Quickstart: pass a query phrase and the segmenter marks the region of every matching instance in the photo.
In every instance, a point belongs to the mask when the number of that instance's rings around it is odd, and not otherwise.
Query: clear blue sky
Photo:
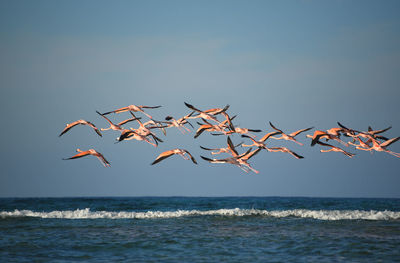
[[[58,137],[65,124],[83,118],[101,127],[108,125],[94,111],[102,112],[129,105],[163,105],[162,109],[148,110],[157,120],[169,115],[180,117],[189,112],[184,101],[203,109],[230,105],[229,113],[237,116],[235,123],[243,127],[271,131],[268,121],[288,132],[312,126],[323,130],[335,127],[337,121],[359,130],[366,130],[369,124],[376,129],[394,126],[385,134],[389,137],[400,137],[400,1],[105,1],[3,1],[0,6],[0,105],[2,114],[1,147],[0,197],[51,196],[169,196],[173,195],[202,196],[252,195],[259,196],[400,197],[400,160],[388,154],[362,152],[347,148],[357,156],[351,159],[339,153],[320,153],[318,146],[311,148],[303,133],[298,139],[306,146],[277,141],[270,144],[286,146],[304,156],[304,160],[297,160],[286,154],[261,152],[250,161],[260,174],[246,174],[235,166],[205,163],[199,155],[211,156],[199,148],[225,146],[226,139],[205,134],[193,140],[194,133],[182,136],[177,129],[169,129],[166,137],[160,133],[165,142],[157,148],[142,142],[131,141],[114,145],[118,133],[108,132],[101,138],[87,127],[76,127],[62,137]],[[160,152],[177,147],[189,150],[199,162],[197,166],[176,156],[153,166],[149,165]],[[74,154],[76,149],[96,148],[112,163],[112,168],[104,168],[93,156],[71,161],[61,160]],[[400,153],[400,141],[389,148]],[[231,138],[236,143],[243,139],[236,135]],[[128,116],[113,116],[114,120]]]

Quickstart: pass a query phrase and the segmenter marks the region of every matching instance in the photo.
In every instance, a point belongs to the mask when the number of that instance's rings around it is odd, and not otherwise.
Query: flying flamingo
[[[270,152],[283,152],[288,153],[294,156],[295,158],[300,159],[304,158],[304,157],[300,155],[285,147],[267,147],[264,142],[265,141],[271,136],[280,133],[278,132],[271,132],[267,134],[263,137],[263,138],[258,141],[257,141],[251,137],[246,135],[242,135],[242,137],[245,137],[251,139],[253,142],[253,144],[249,145],[242,144],[243,147],[248,147],[255,146],[260,148],[265,149]]]
[[[203,159],[211,163],[227,163],[232,164],[240,168],[247,173],[251,170],[252,171],[256,173],[260,172],[251,167],[249,163],[247,162],[248,160],[249,159],[260,151],[260,148],[257,149],[253,151],[251,151],[251,147],[248,151],[242,154],[235,157],[231,157],[222,159],[212,159],[202,156],[200,157]]]
[[[115,124],[108,119],[107,117],[100,113],[101,112],[96,111],[99,115],[103,117],[110,125],[110,127],[108,128],[101,128],[102,131],[109,130],[111,129],[117,131],[122,131],[124,128],[121,126],[131,121],[136,120],[141,118],[132,117],[134,118],[127,119],[117,124]]]
[[[162,107],[160,106],[147,106],[139,105],[141,106],[133,105],[128,105],[130,106],[120,108],[113,111],[110,111],[102,114],[102,115],[106,115],[112,113],[119,113],[127,111],[140,112],[144,114],[151,119],[152,119],[152,116],[144,112],[143,109],[152,109]]]
[[[336,152],[340,152],[351,158],[356,154],[354,154],[350,153],[340,148],[323,142],[319,141],[317,141],[317,143],[323,146],[326,146],[331,148],[327,150],[319,150],[322,152],[329,152],[333,151]]]
[[[189,117],[189,119],[201,118],[209,120],[212,120],[218,123],[220,123],[214,116],[226,111],[229,107],[229,105],[225,106],[225,108],[221,109],[219,108],[215,109],[211,109],[204,111],[202,111],[198,109],[192,105],[185,102],[184,103],[185,105],[192,110],[195,111],[199,113],[198,115]]]
[[[300,159],[304,158],[304,157],[300,155],[285,147],[267,147],[266,149],[270,152],[281,152],[288,153],[295,157],[295,158]]]
[[[186,120],[196,111],[192,111],[191,113],[182,117],[177,120],[171,116],[169,116],[165,117],[166,122],[162,122],[167,124],[166,128],[173,127],[177,127],[182,134],[186,133],[184,132],[186,131],[182,129],[186,129],[187,132],[191,132],[189,131],[191,130],[184,126],[184,124],[188,124],[193,128],[194,128],[192,124]]]
[[[111,166],[109,162],[106,160],[102,154],[93,149],[90,149],[86,151],[83,151],[79,149],[77,149],[78,154],[75,155],[69,158],[65,158],[62,160],[67,160],[80,158],[88,155],[92,155],[98,158],[102,163],[105,167],[109,167]]]
[[[372,146],[370,147],[364,147],[368,145],[366,143],[362,144],[362,143],[361,139],[358,138],[360,145],[355,145],[356,147],[356,149],[368,151],[372,151],[373,150],[381,152],[386,152],[390,154],[400,158],[400,153],[397,153],[386,149],[388,146],[400,139],[400,137],[393,138],[386,141],[382,143],[380,143],[375,139],[372,137],[370,137],[370,138],[372,142]]]
[[[265,141],[269,138],[274,135],[280,134],[280,132],[276,131],[268,133],[265,135],[259,140],[258,141],[253,138],[250,136],[244,134],[240,136],[243,137],[248,138],[252,140],[253,142],[253,144],[249,145],[244,144],[241,146],[246,147],[250,147],[254,146],[265,149],[267,148],[265,144]]]
[[[140,141],[144,141],[154,146],[155,147],[157,147],[157,145],[151,142],[147,137],[137,133],[134,129],[130,128],[132,129],[123,129],[121,132],[121,134],[117,139],[116,143],[126,140],[130,140],[134,139]]]
[[[208,148],[201,146],[199,147],[205,150],[212,151],[218,151],[216,152],[211,152],[212,155],[214,155],[222,153],[231,153],[231,149],[230,151],[229,147],[221,148]],[[234,146],[235,148],[241,146],[242,144],[242,142]]]
[[[197,162],[195,159],[187,150],[183,149],[177,149],[174,149],[166,151],[160,154],[151,164],[152,165],[153,165],[175,154],[177,154],[179,155],[186,160],[187,160],[190,158],[194,164],[197,164]],[[187,155],[189,156],[186,156]]]
[[[311,146],[314,146],[319,140],[324,138],[327,140],[332,139],[330,140],[335,140],[346,146],[348,146],[348,144],[339,139],[339,137],[338,135],[334,135],[332,132],[330,133],[319,130],[316,130],[313,135],[306,134],[308,135],[305,136],[312,139],[311,144]]]
[[[246,172],[252,171],[255,173],[259,173],[259,171],[258,171],[251,167],[251,166],[248,162],[249,159],[258,153],[261,149],[262,148],[259,148],[253,151],[252,150],[251,148],[246,152],[240,155],[239,155],[234,146],[229,136],[228,135],[227,140],[228,148],[231,153],[233,157],[222,159],[212,159],[202,156],[200,157],[203,159],[211,163],[229,163],[237,166]]]
[[[300,145],[304,145],[303,144],[299,142],[295,139],[295,135],[296,136],[301,133],[310,130],[314,128],[312,127],[308,128],[299,130],[289,134],[284,133],[282,130],[278,129],[270,122],[269,121],[270,126],[277,131],[281,133],[281,137],[270,137],[278,140],[283,139],[285,140],[292,141]]]
[[[132,129],[132,128],[130,129],[134,131],[139,135],[147,137],[147,136],[151,136],[157,145],[158,145],[158,142],[164,142],[159,138],[150,130],[151,128],[146,127],[133,113],[132,111],[129,111],[133,118],[136,119],[136,120],[140,126],[138,129]],[[151,127],[154,128],[158,128],[157,126],[155,127]]]
[[[68,131],[73,127],[80,124],[83,125],[87,125],[94,129],[94,130],[98,135],[102,137],[102,135],[101,133],[95,125],[88,121],[86,121],[81,119],[74,122],[67,124],[63,131],[60,133],[59,137],[66,133]]]

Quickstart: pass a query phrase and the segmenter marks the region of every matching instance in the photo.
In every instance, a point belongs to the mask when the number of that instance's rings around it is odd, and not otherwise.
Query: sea
[[[0,262],[400,262],[400,199],[273,197],[86,197],[82,198],[0,198]]]

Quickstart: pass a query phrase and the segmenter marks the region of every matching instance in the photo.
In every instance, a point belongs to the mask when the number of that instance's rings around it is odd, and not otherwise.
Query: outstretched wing
[[[102,137],[102,135],[98,128],[92,123],[88,121],[85,121],[85,124],[91,126],[89,127],[93,128],[96,133],[101,137]]]
[[[81,152],[69,158],[63,158],[63,160],[68,160],[80,158],[86,156],[90,154],[90,152],[88,151],[84,151],[82,152]]]
[[[230,138],[230,136],[228,136],[227,139],[227,143],[229,148],[232,153],[232,155],[236,157],[237,156],[239,155],[237,151],[236,152],[235,147],[232,142]]]
[[[170,151],[166,151],[160,154],[151,164],[152,165],[153,165],[173,155],[174,153],[174,151],[172,150],[168,150]]]
[[[290,134],[290,136],[294,137],[303,132],[313,129],[315,127],[309,127],[311,128],[302,129],[297,131]]]
[[[197,162],[193,156],[186,150],[185,149],[186,154],[188,154],[193,163],[197,164]]]
[[[192,105],[185,102],[183,103],[189,108],[193,110],[198,112],[202,112],[202,111],[196,108]]]
[[[157,106],[144,106],[142,105],[137,107],[142,108],[148,108],[152,109],[161,107],[161,105]]]
[[[59,137],[66,133],[68,131],[73,127],[79,124],[81,124],[81,123],[79,120],[68,124],[67,124],[63,131],[60,133]]]
[[[278,135],[276,134],[281,134],[281,132],[277,131],[276,132],[272,132],[268,133],[261,138],[260,141],[260,142],[264,142],[271,136]]]
[[[279,129],[278,129],[269,121],[270,126],[275,130],[281,133],[283,133],[283,131]]]

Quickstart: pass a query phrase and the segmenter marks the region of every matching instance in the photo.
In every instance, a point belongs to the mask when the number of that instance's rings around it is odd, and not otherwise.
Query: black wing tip
[[[212,159],[202,156],[200,156],[201,158],[205,160],[210,162],[211,160],[212,162]]]
[[[193,129],[194,127],[189,121],[186,121]]]

